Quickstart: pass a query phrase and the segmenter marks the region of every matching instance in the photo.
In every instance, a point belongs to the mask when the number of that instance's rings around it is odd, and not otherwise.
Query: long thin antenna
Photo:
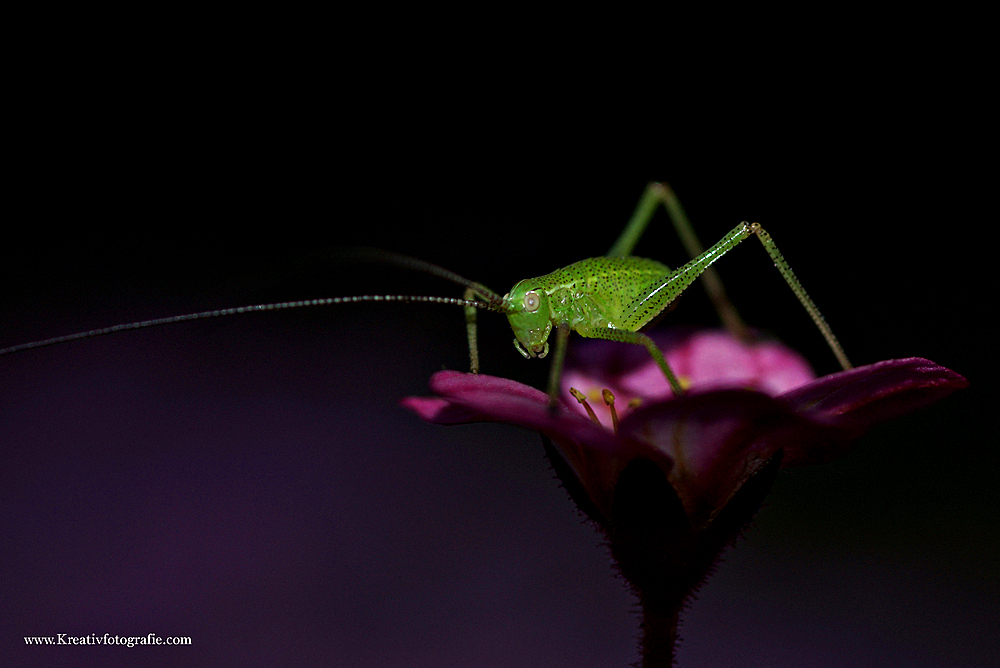
[[[408,302],[448,304],[497,311],[501,311],[500,304],[489,301],[472,301],[464,299],[421,295],[363,295],[356,296],[280,302],[219,309],[168,317],[145,320],[122,324],[21,344],[0,349],[0,356],[22,351],[120,332],[188,321],[257,312],[283,310],[295,308],[365,302]]]
[[[375,248],[363,247],[354,247],[339,250],[335,253],[338,259],[348,258],[358,260],[383,262],[405,268],[427,273],[450,281],[469,289],[487,301],[497,306],[502,304],[503,298],[483,285],[465,278],[458,274],[432,263],[399,253]]]
[[[486,301],[421,295],[368,295],[270,303],[212,310],[121,324],[12,346],[0,349],[0,356],[22,351],[120,332],[194,320],[228,316],[254,312],[281,310],[294,308],[364,302],[414,302],[448,304],[500,312],[504,312],[503,298],[479,283],[474,282],[435,264],[395,252],[365,247],[339,249],[333,253],[339,259],[348,259],[383,262],[434,275],[467,288],[467,298],[472,296],[470,292]]]

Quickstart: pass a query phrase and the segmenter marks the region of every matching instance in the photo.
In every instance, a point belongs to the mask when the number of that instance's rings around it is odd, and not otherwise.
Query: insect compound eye
[[[538,310],[541,301],[539,295],[534,291],[530,291],[525,294],[523,302],[524,309],[529,312],[534,312]]]

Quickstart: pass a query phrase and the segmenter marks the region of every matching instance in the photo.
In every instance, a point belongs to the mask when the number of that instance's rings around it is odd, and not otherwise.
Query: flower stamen
[[[618,415],[614,405],[615,399],[614,394],[608,389],[603,389],[602,394],[603,398],[610,411],[614,433],[617,435],[619,423]]]
[[[571,387],[570,386],[569,391],[585,409],[591,420],[599,426],[602,426],[594,411],[590,406],[585,395],[575,388]]]

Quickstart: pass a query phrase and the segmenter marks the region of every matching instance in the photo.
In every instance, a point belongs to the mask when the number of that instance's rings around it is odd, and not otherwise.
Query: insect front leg
[[[477,375],[479,371],[479,361],[477,337],[477,308],[467,305],[464,308],[469,348],[470,362],[470,372]],[[476,298],[476,293],[470,288],[466,288],[464,294],[465,301],[474,301]]]
[[[548,388],[549,401],[550,409],[554,410],[557,405],[560,388],[561,377],[566,355],[568,337],[571,329],[567,322],[561,322],[555,327],[556,342],[554,355],[550,365]]]

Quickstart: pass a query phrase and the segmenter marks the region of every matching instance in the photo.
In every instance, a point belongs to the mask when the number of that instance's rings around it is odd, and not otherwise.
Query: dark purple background
[[[246,89],[194,91],[180,82],[160,104],[112,110],[114,76],[106,90],[92,83],[80,92],[103,112],[46,123],[14,186],[29,207],[7,220],[30,235],[25,243],[5,245],[0,346],[143,318],[263,301],[384,292],[459,295],[447,282],[394,269],[334,264],[321,252],[338,244],[373,244],[432,260],[503,292],[516,281],[607,250],[650,178],[671,181],[708,244],[745,218],[766,225],[857,364],[918,354],[967,374],[973,387],[922,413],[874,429],[848,458],[825,467],[784,473],[747,539],[731,552],[685,616],[680,666],[982,666],[998,651],[998,561],[995,434],[984,429],[996,400],[992,360],[974,302],[987,286],[974,284],[971,196],[980,186],[971,172],[956,173],[965,145],[928,115],[894,123],[905,102],[863,118],[802,102],[793,121],[787,110],[719,108],[692,125],[663,99],[659,120],[580,117],[566,98],[548,110],[532,91],[504,111],[490,95],[441,117],[375,101],[332,126],[323,105],[289,83],[281,115],[260,113]],[[551,475],[537,435],[497,424],[444,428],[424,424],[396,405],[401,396],[424,392],[431,372],[466,366],[461,312],[444,306],[361,305],[191,323],[79,342],[0,358],[0,630],[0,655],[8,665],[589,666],[623,666],[636,658],[633,602],[609,567],[607,554]],[[824,374],[835,370],[832,356],[754,241],[719,265],[744,316],[802,350]],[[502,317],[482,315],[484,371],[540,384],[548,365],[520,359]],[[23,635],[190,635],[189,647],[24,647]],[[684,254],[660,217],[637,252],[677,264]],[[703,296],[694,292],[670,318],[676,323],[713,323]],[[638,128],[608,137],[594,129]]]

